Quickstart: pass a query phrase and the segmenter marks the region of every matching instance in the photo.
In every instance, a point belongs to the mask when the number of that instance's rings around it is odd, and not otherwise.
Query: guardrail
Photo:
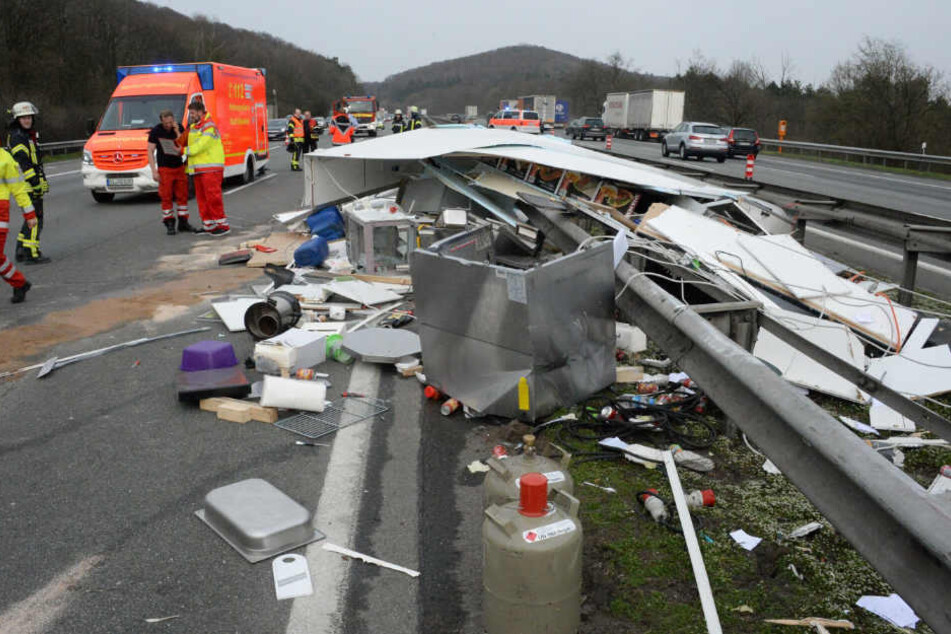
[[[902,167],[906,169],[917,169],[921,171],[930,171],[934,168],[938,171],[946,172],[951,171],[951,156],[933,155],[855,147],[823,144],[808,142],[778,140],[760,138],[761,146],[781,149],[785,154],[791,150],[798,154],[816,154],[820,161],[824,155],[828,157],[841,156],[847,161],[865,164],[877,164],[879,158],[882,166]],[[854,161],[852,157],[862,159]],[[915,164],[918,168],[911,168]]]
[[[67,153],[71,151],[80,150],[86,144],[86,139],[82,139],[78,140],[64,141],[59,142],[41,143],[37,146],[42,152],[50,154]]]

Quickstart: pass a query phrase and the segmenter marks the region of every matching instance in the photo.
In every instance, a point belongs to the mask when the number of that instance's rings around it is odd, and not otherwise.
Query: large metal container
[[[489,634],[574,634],[580,625],[582,570],[582,529],[578,516],[578,500],[563,491],[557,492],[554,504],[547,503],[547,480],[540,473],[523,475],[519,501],[490,507],[486,510],[483,525],[483,606],[485,631]]]
[[[491,228],[483,227],[441,241],[411,254],[411,267],[423,356],[428,382],[479,413],[534,421],[560,408],[573,405],[613,383],[616,378],[613,251],[610,241],[526,268],[516,268],[489,263],[496,255]],[[526,409],[519,399],[518,386],[521,378],[526,379],[530,399]]]
[[[542,473],[546,478],[550,489],[556,491],[560,490],[572,495],[574,491],[573,479],[567,470],[570,454],[563,453],[561,462],[537,454],[534,444],[536,438],[532,435],[523,436],[524,452],[520,455],[503,458],[490,458],[487,462],[490,469],[486,476],[483,486],[483,509],[495,505],[500,505],[519,499],[520,478],[528,473]]]

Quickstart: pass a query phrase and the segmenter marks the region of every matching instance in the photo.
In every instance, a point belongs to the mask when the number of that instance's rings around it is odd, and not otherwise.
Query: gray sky
[[[236,27],[265,32],[350,65],[361,80],[378,81],[391,74],[435,62],[517,44],[534,44],[584,57],[602,59],[615,50],[632,60],[635,71],[674,75],[696,48],[723,68],[734,59],[758,59],[775,77],[783,54],[788,54],[794,65],[794,77],[806,83],[824,83],[835,63],[849,59],[864,35],[900,41],[916,63],[932,65],[948,78],[951,74],[951,47],[947,40],[951,17],[951,0],[827,0],[807,3],[746,0],[683,0],[676,2],[634,0],[591,2],[552,0],[542,3],[489,0],[453,4],[444,0],[422,0],[381,3],[373,1],[344,4],[282,0],[262,2],[246,0],[151,0],[190,16],[197,11]],[[656,26],[637,26],[650,17]]]

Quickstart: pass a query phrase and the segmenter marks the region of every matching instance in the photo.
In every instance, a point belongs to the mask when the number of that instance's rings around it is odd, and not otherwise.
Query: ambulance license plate
[[[121,178],[107,178],[107,188],[112,189],[133,189],[133,179],[130,177],[123,177]]]

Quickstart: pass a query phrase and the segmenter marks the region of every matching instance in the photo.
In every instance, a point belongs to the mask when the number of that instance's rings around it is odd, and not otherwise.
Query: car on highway
[[[267,123],[267,132],[269,140],[276,140],[283,139],[285,135],[287,127],[287,119],[281,118],[277,119],[269,119]]]
[[[587,138],[595,140],[604,140],[606,136],[606,131],[603,121],[600,117],[581,117],[570,122],[565,129],[566,136],[576,139],[584,140]]]
[[[488,123],[489,128],[509,129],[534,134],[541,134],[540,118],[537,112],[528,110],[501,110],[490,116]]]
[[[451,118],[451,122],[454,123],[458,123],[456,124],[462,123],[462,116],[459,114],[452,114]]]
[[[692,156],[700,160],[707,156],[712,157],[721,163],[726,160],[729,150],[726,131],[717,124],[687,121],[680,124],[663,138],[661,147],[662,155],[667,158],[672,152],[678,154],[681,159],[685,160]]]
[[[322,130],[326,129],[327,125],[325,117],[320,116],[316,116],[314,119],[318,128]]]
[[[757,156],[760,150],[760,139],[755,129],[736,127],[725,127],[724,129],[728,132],[727,136],[728,148],[728,157],[740,156],[745,157],[751,154]]]

